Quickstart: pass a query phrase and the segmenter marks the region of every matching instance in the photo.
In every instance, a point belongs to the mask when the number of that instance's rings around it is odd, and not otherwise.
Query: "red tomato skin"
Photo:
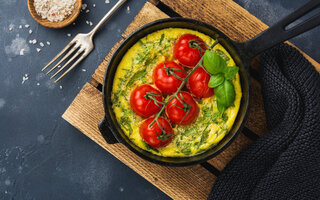
[[[178,59],[179,62],[187,67],[193,68],[199,61],[204,53],[204,51],[199,51],[199,49],[190,47],[189,42],[190,40],[197,39],[202,42],[204,41],[197,36],[190,34],[184,34],[186,35],[182,35],[176,42],[174,46],[174,55],[176,59]],[[201,47],[205,50],[207,49],[206,45],[202,44],[201,43]],[[201,52],[201,56],[200,54]]]
[[[213,96],[214,94],[214,89],[209,87],[208,88],[208,84],[210,79],[210,74],[209,74],[202,68],[200,67],[194,71],[187,81],[187,87],[192,94],[194,96],[199,99],[203,98],[207,98]]]
[[[160,95],[155,97],[158,101],[163,102],[163,97],[161,94],[161,92],[150,85],[146,84],[145,84],[138,87],[131,93],[130,100],[130,104],[133,111],[138,115],[145,118],[153,115],[160,111],[161,107],[157,106],[154,102],[154,101],[150,99],[146,99],[145,96],[147,92],[152,92]]]
[[[182,109],[180,108],[184,106],[183,105],[177,98],[174,98],[171,102],[170,101],[166,107],[166,113],[170,121],[176,124],[183,125],[187,125],[192,123],[196,118],[199,112],[199,108],[196,102],[193,98],[190,93],[182,91],[181,93],[185,102],[191,106],[190,110],[187,116],[185,117],[186,112]],[[182,100],[180,96],[180,94],[178,94],[179,99]]]
[[[158,137],[157,134],[160,136],[159,134],[163,133],[162,132],[160,128],[157,123],[158,122],[154,122],[152,126],[150,128],[149,126],[151,122],[156,118],[154,117],[153,117],[146,119],[140,126],[139,133],[143,140],[153,148],[158,148],[163,147],[170,143],[171,140],[174,132],[170,124],[167,120],[162,117],[159,117],[158,120],[161,126],[163,123],[165,128],[164,129],[169,135],[169,139],[161,141]]]
[[[180,65],[172,61],[166,61],[166,62],[159,64],[154,70],[153,76],[156,87],[163,93],[168,95],[173,93],[177,91],[178,87],[181,85],[182,81],[172,75],[168,75],[164,68],[165,66],[168,68],[172,68],[181,70],[184,72],[178,71],[174,71],[175,74],[179,77],[183,79],[186,77],[186,73],[183,67]]]

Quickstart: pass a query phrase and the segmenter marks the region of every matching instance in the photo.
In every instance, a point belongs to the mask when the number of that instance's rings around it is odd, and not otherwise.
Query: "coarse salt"
[[[73,10],[74,10],[74,5],[76,1],[77,0],[34,0],[34,6],[36,11],[38,15],[42,17],[42,19],[47,19],[52,22],[56,22],[64,20],[67,16],[71,15]]]
[[[33,34],[31,33],[33,32],[30,28],[29,33],[29,34]]]
[[[85,10],[87,8],[87,4],[82,4],[82,10]]]
[[[93,4],[94,9],[96,6],[96,4]]]
[[[20,56],[23,56],[24,54],[25,49],[23,48],[22,48],[19,53]]]
[[[69,33],[66,35],[69,37],[71,37],[71,34]]]
[[[109,0],[105,0],[105,3],[108,4],[111,2]]]
[[[40,52],[42,50],[40,48],[36,48],[37,52]]]
[[[19,25],[19,29],[22,29],[22,25]]]
[[[31,25],[27,24],[26,23],[25,28],[29,28],[30,26]]]
[[[26,83],[24,82],[27,81],[29,79],[28,74],[25,74],[22,78],[22,84]]]
[[[51,44],[48,40],[47,43],[46,41],[47,45],[49,45],[50,47]]]
[[[42,47],[44,47],[44,43],[42,42],[41,42],[38,44]]]

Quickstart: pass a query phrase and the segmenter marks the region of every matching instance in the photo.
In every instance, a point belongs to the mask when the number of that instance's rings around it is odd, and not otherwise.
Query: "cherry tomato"
[[[187,82],[187,87],[192,94],[197,98],[199,99],[204,98],[206,98],[214,95],[214,90],[213,88],[209,88],[208,85],[210,78],[210,74],[207,73],[203,68],[199,67],[198,70],[197,68],[189,78]]]
[[[163,98],[160,91],[151,86],[147,84],[145,84],[138,87],[131,93],[130,100],[130,104],[133,111],[138,115],[142,117],[149,117],[161,110],[162,105],[158,102],[163,102]]]
[[[156,117],[151,117],[146,120],[141,124],[139,132],[144,141],[152,147],[154,148],[158,148],[166,146],[172,139],[173,130],[170,124],[167,120],[162,117],[158,117],[158,121],[161,127],[161,129],[156,121],[150,126],[149,126],[153,121]]]
[[[207,48],[202,39],[201,39],[197,36],[190,34],[186,34],[181,36],[175,44],[174,47],[174,55],[177,60],[182,64],[188,67],[194,67],[199,61]],[[199,49],[195,47],[191,47],[189,43],[190,40],[194,40],[196,43],[200,44],[200,46],[203,50],[200,51]]]
[[[183,67],[176,63],[172,61],[167,61],[165,62],[160,64],[155,68],[153,76],[154,76],[154,81],[157,88],[161,90],[164,94],[171,94],[175,92],[181,84],[183,82],[178,78],[183,79],[186,77],[186,73]]]
[[[170,101],[166,107],[166,113],[170,121],[176,124],[184,125],[191,124],[195,119],[196,118],[199,111],[199,108],[196,102],[193,98],[190,93],[182,91],[182,92],[178,93],[177,97],[175,97],[171,102]],[[176,98],[178,97],[179,99]]]

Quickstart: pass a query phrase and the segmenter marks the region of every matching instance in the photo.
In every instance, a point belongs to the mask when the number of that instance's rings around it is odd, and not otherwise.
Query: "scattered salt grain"
[[[36,48],[36,51],[39,52],[42,50],[40,48]]]
[[[50,47],[51,44],[48,40],[47,43],[46,41],[47,45],[49,45]]]
[[[71,37],[71,34],[69,33],[66,35],[69,37]]]
[[[31,40],[29,40],[29,44],[32,44],[34,42]]]
[[[23,47],[20,51],[19,55],[21,56],[25,55],[24,54],[25,49]]]
[[[33,34],[31,33],[33,32],[30,28],[29,33],[29,34]]]
[[[83,72],[86,72],[86,69],[82,69]]]
[[[87,11],[86,9],[86,13],[89,13],[90,12],[89,8]]]
[[[60,84],[59,88],[62,89],[63,88]]]
[[[14,29],[11,27],[9,27],[9,31],[12,31]]]
[[[40,83],[38,81],[37,86],[40,86]]]
[[[87,8],[87,4],[82,4],[82,10],[85,10]]]
[[[89,24],[89,21],[86,21],[86,24]]]
[[[130,7],[128,5],[127,8],[126,13],[129,14],[130,12]]]
[[[94,9],[96,6],[96,4],[93,4]]]
[[[19,25],[19,29],[22,29],[22,25]]]
[[[29,28],[30,26],[31,25],[27,24],[26,23],[25,28]]]
[[[22,78],[22,84],[23,84],[29,79],[28,74],[25,74]]]
[[[105,3],[108,4],[111,2],[109,0],[105,0]]]
[[[74,23],[73,21],[73,25],[76,25],[75,21]]]
[[[37,42],[37,40],[35,38],[32,42],[32,44],[36,44]]]
[[[38,44],[42,47],[44,47],[44,43],[42,42],[41,42]]]
[[[91,27],[93,24],[93,22],[90,21],[89,24]]]

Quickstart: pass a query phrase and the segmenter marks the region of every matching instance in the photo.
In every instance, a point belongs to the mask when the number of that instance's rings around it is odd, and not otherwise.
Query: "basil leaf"
[[[226,107],[220,103],[219,102],[218,100],[217,103],[217,107],[220,114],[223,114],[226,109]]]
[[[214,90],[216,97],[218,109],[220,113],[223,113],[225,109],[232,105],[235,99],[235,92],[233,84],[230,80],[225,80],[224,83],[215,88],[214,89]]]
[[[224,71],[224,75],[227,80],[230,80],[231,79],[238,73],[239,69],[239,68],[235,66],[230,66],[232,67],[226,67]]]
[[[214,88],[220,85],[224,82],[225,78],[223,74],[221,73],[213,75],[210,78],[208,85],[210,88]]]
[[[208,50],[207,49],[204,55],[204,59],[203,62],[204,66],[209,73],[214,74],[225,72],[224,71],[226,67],[226,61],[220,56]]]

